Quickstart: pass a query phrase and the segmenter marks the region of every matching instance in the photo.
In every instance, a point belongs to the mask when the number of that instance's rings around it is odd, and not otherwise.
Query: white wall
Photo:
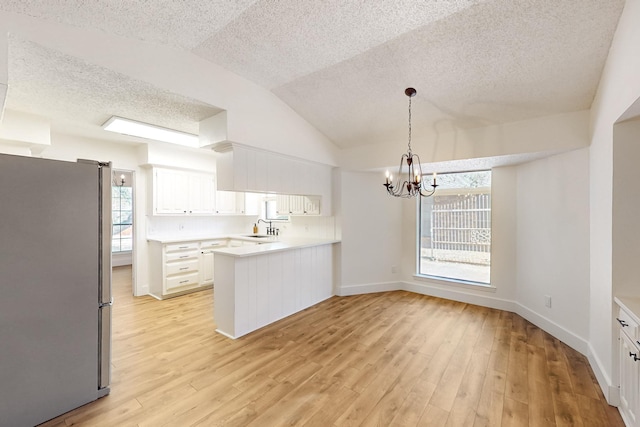
[[[614,291],[612,279],[612,239],[613,219],[612,215],[613,179],[613,124],[640,96],[640,14],[640,0],[627,0],[617,28],[591,111],[591,126],[592,134],[590,150],[590,230],[590,331],[589,335],[590,353],[590,361],[602,388],[608,398],[616,393],[613,369],[612,350],[617,343],[613,333],[613,309],[612,296]]]
[[[536,118],[528,120],[478,128],[449,130],[442,132],[432,128],[415,128],[412,133],[417,137],[412,142],[414,153],[419,153],[423,162],[446,162],[450,161],[535,153],[552,153],[587,147],[589,143],[588,125],[589,111],[574,112]],[[374,146],[366,145],[344,150],[340,154],[341,163],[352,169],[372,169],[389,167],[390,159],[396,159],[406,148],[406,140],[397,140]]]
[[[400,200],[387,196],[379,174],[371,173],[347,172],[343,171],[340,175],[341,186],[339,200],[334,206],[337,210],[336,217],[339,222],[337,226],[341,231],[341,267],[340,288],[336,291],[339,295],[386,290],[397,288],[397,282],[401,280],[400,267],[402,256],[402,237],[399,231],[401,226],[403,205],[412,201]],[[397,273],[392,272],[392,266],[397,266]],[[362,289],[360,285],[368,285]]]
[[[575,348],[586,353],[589,330],[589,150],[582,149],[527,163],[518,167],[517,178],[517,290],[516,301],[525,317]],[[552,297],[552,308],[545,307],[544,295]]]

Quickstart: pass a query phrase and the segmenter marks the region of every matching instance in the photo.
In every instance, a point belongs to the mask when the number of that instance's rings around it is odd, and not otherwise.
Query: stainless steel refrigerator
[[[0,154],[0,426],[33,426],[109,394],[111,339],[111,164],[82,160],[69,162]]]

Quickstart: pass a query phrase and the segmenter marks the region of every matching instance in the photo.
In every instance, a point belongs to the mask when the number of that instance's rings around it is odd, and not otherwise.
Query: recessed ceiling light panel
[[[159,141],[181,145],[195,148],[199,147],[199,137],[195,135],[145,123],[115,116],[112,116],[109,120],[102,125],[102,128],[108,131]]]

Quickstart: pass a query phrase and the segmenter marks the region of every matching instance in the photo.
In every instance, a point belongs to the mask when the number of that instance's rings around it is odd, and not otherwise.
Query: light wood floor
[[[607,405],[583,356],[515,314],[404,292],[336,297],[235,341],[214,333],[212,290],[163,301],[130,297],[130,268],[117,268],[114,273],[113,361],[112,394],[42,425],[47,426],[282,426],[287,425],[326,426],[624,426],[616,409]]]

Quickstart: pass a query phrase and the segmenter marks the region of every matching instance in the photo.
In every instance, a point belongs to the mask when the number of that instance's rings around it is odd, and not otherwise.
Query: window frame
[[[111,251],[112,255],[132,253],[133,248],[134,239],[133,232],[134,215],[133,194],[133,187],[131,182],[129,185],[119,185],[113,182],[111,186],[112,190],[112,204],[111,209],[112,213],[111,230]],[[129,188],[130,196],[130,209],[121,210],[120,205],[116,206],[113,193],[113,189],[117,189],[118,197],[116,200],[122,200],[122,188]],[[124,226],[130,226],[132,230],[131,237],[122,239],[124,238],[121,236],[122,228],[120,230],[120,237],[115,238],[115,231],[116,227],[122,227]],[[122,212],[131,212],[131,223],[115,223],[115,212],[119,212],[119,217],[122,218]],[[122,250],[122,240],[131,241],[131,249],[126,249]],[[119,250],[115,250],[115,247],[113,243],[115,240],[119,240]]]
[[[416,198],[416,211],[415,270],[414,278],[421,281],[426,281],[458,286],[469,288],[495,291],[496,289],[491,282],[491,259],[493,239],[493,222],[492,207],[493,203],[492,190],[492,184],[489,185],[490,191],[490,230],[491,230],[490,243],[489,281],[485,282],[469,280],[432,274],[426,274],[421,272],[422,245],[422,226],[423,222],[422,213],[422,197]],[[478,172],[490,172],[493,179],[492,169],[485,170],[446,172],[438,175],[442,181],[443,176],[450,174],[458,174]],[[438,193],[438,189],[436,192],[432,197],[436,197]]]

